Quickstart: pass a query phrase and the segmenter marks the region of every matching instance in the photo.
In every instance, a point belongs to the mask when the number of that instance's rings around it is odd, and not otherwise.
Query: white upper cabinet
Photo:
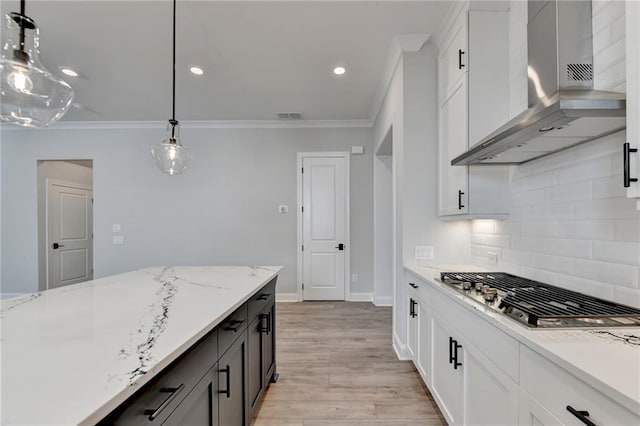
[[[630,148],[639,150],[634,152],[629,152],[629,160],[628,171],[629,185],[627,192],[628,197],[633,198],[640,198],[640,27],[637,22],[640,22],[640,3],[635,1],[627,1],[626,6],[626,56],[627,76],[626,80],[627,94],[627,138]],[[640,199],[638,202],[638,208],[640,211]],[[638,179],[638,181],[631,181],[631,179]]]
[[[470,10],[468,4],[455,3],[442,31],[437,38],[439,53],[438,73],[439,99],[438,140],[439,156],[439,216],[444,219],[506,218],[509,208],[509,169],[504,167],[478,166],[451,166],[451,160],[465,151],[485,136],[509,120],[509,75],[508,14],[504,3],[486,2],[473,2]]]

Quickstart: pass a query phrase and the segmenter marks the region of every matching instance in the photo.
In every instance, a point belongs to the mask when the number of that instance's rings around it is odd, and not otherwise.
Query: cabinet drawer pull
[[[267,300],[269,297],[271,293],[264,293],[260,295],[257,299],[258,300]]]
[[[418,287],[419,286],[413,283],[409,283],[409,284],[412,288],[417,289]]]
[[[453,361],[454,369],[456,369],[461,366],[462,366],[462,362],[458,362],[458,349],[459,349],[463,348],[461,347],[463,346],[458,344],[457,340],[453,340],[454,345],[453,354]]]
[[[228,326],[224,327],[224,330],[237,332],[241,327],[244,322],[244,320],[232,320]]]
[[[572,407],[569,405],[567,405],[566,409],[583,423],[588,426],[596,426],[596,424],[591,421],[588,417],[589,417],[589,412],[585,410],[577,410]]]
[[[258,331],[261,333],[269,333],[269,315],[267,314],[260,314],[259,316],[259,320],[260,322],[258,327]]]
[[[449,340],[449,364],[452,364],[454,359],[453,354],[453,344],[454,340],[450,335]]]
[[[413,302],[413,318],[416,318],[418,316],[417,311],[415,308],[417,304],[417,303],[414,299]]]
[[[221,394],[226,394],[226,398],[230,398],[230,379],[231,373],[229,364],[228,366],[227,364],[226,368],[219,370],[220,373],[226,373],[226,390],[219,390],[220,395]]]
[[[458,52],[458,69],[460,70],[464,68],[465,66],[462,62],[462,56],[466,53],[461,49],[459,49]]]
[[[627,142],[623,144],[623,184],[625,188],[630,187],[630,182],[637,182],[639,178],[630,178],[630,153],[634,152],[638,152],[638,149],[629,147],[631,145]]]
[[[168,393],[170,394],[161,404],[158,408],[154,409],[149,409],[144,411],[144,415],[148,415],[148,419],[152,421],[156,419],[159,415],[184,388],[184,384],[180,384],[177,388],[161,388],[160,392],[164,393]]]
[[[465,193],[463,191],[459,190],[458,193],[458,209],[461,210],[465,207],[462,203],[462,197]]]

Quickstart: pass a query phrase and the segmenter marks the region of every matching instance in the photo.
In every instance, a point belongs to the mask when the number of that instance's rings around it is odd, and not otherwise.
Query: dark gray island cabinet
[[[260,404],[261,398],[268,385],[277,380],[276,364],[275,299],[276,276],[210,332],[193,346],[101,421],[99,425],[193,425],[248,426]]]

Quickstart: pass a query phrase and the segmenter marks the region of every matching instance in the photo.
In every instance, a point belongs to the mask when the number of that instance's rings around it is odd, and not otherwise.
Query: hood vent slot
[[[593,64],[586,64],[567,64],[567,79],[573,81],[593,81]]]
[[[285,112],[281,113],[277,113],[277,115],[278,119],[283,120],[299,120],[303,119],[301,113],[297,112]]]

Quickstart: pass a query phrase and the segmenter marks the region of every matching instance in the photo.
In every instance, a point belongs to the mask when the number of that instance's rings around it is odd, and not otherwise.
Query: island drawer
[[[250,321],[263,310],[266,305],[275,297],[276,283],[277,276],[263,287],[249,300],[248,305],[248,317]]]
[[[223,323],[218,326],[218,353],[222,356],[229,349],[236,339],[246,331],[248,319],[247,315],[248,311],[248,303],[245,303],[226,319]]]
[[[205,337],[190,350],[175,361],[154,380],[140,393],[133,397],[130,403],[122,404],[126,409],[110,418],[104,419],[101,424],[136,425],[161,424],[185,398],[198,383],[201,379],[218,360],[218,332],[214,331]]]

